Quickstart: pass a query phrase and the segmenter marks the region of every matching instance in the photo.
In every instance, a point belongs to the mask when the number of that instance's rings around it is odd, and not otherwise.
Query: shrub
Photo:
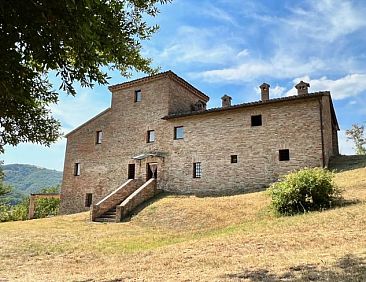
[[[280,214],[289,215],[311,211],[325,209],[331,207],[333,201],[340,198],[340,190],[335,185],[333,181],[334,174],[326,169],[318,168],[307,168],[294,172],[287,175],[279,182],[275,183],[270,187],[269,192],[272,198],[272,208]]]
[[[36,208],[34,218],[43,218],[45,217],[58,215],[59,211],[60,201],[60,199],[45,198],[46,199],[37,199],[36,204]]]

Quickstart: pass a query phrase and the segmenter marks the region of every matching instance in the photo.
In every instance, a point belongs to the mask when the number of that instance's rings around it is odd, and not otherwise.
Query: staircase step
[[[105,215],[116,215],[116,211],[109,211],[105,213],[103,214]]]
[[[117,215],[109,214],[102,214],[104,215],[100,216],[100,218],[115,218],[116,216]]]
[[[115,218],[111,218],[99,217],[100,218],[96,218],[95,221],[96,222],[115,222]]]

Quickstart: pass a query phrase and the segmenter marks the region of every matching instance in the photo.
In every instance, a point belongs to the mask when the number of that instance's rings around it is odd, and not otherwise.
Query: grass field
[[[0,223],[0,281],[266,281],[366,281],[366,167],[341,172],[336,174],[336,183],[344,189],[345,205],[331,210],[290,217],[275,217],[268,210],[269,199],[264,192],[236,196],[203,198],[176,196],[164,196],[149,204],[128,222],[116,224],[91,223],[87,213],[21,222]]]

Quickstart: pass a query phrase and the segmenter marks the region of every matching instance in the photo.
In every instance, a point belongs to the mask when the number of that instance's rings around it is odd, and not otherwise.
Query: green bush
[[[60,201],[60,199],[44,198],[46,199],[37,199],[36,204],[36,208],[34,217],[37,218],[43,218],[45,217],[58,215],[59,211]]]
[[[326,169],[318,168],[307,168],[294,172],[287,175],[279,182],[273,184],[268,191],[271,196],[272,200],[271,204],[273,209],[280,214],[285,215],[292,215],[298,213],[302,213],[315,210],[322,210],[330,207],[334,201],[340,198],[340,190],[335,185],[333,181],[334,174]]]

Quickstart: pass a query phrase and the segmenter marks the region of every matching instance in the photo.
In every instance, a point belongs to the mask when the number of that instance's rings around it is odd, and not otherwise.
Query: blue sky
[[[232,96],[235,104],[259,99],[259,86],[263,81],[271,84],[270,93],[271,98],[295,94],[293,86],[302,79],[310,83],[310,92],[330,90],[341,129],[339,133],[340,149],[341,154],[353,154],[352,143],[346,141],[344,132],[354,123],[366,123],[366,16],[366,1],[315,0],[299,1],[287,0],[279,1],[265,0],[257,1],[227,0],[215,1],[175,0],[170,4],[163,6],[159,15],[149,22],[160,24],[160,29],[151,40],[143,43],[143,53],[154,60],[154,66],[160,66],[162,71],[171,70],[211,97],[208,107],[220,106],[220,98],[225,94]],[[61,121],[64,134],[78,126],[109,106],[111,96],[106,86],[98,86],[93,89],[78,88],[78,95],[74,97],[61,94],[59,104],[51,106],[54,116]],[[23,144],[13,148],[8,146],[2,158],[7,163],[27,163],[62,171],[66,141],[63,139],[48,148],[31,144]],[[111,72],[111,84],[128,81],[117,72]],[[145,75],[140,73],[133,76],[134,79]]]

